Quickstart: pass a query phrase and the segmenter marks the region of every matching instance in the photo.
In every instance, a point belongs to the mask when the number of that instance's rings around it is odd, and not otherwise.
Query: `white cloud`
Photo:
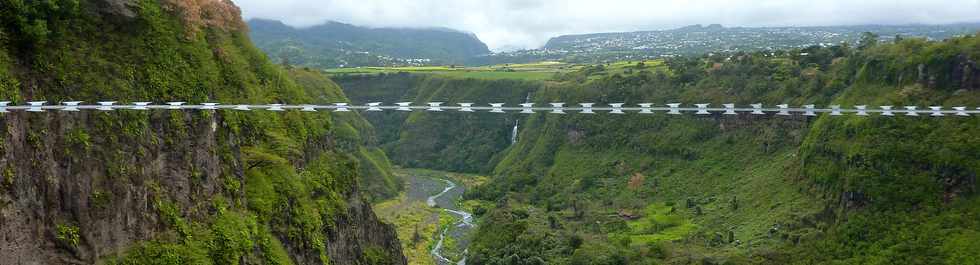
[[[980,21],[980,0],[867,0],[863,1],[843,0],[696,0],[692,1],[670,0],[443,0],[233,0],[241,7],[246,18],[263,18],[281,20],[293,26],[310,26],[329,20],[374,27],[445,27],[473,32],[493,49],[508,47],[533,48],[541,46],[551,37],[563,34],[664,29],[694,24],[722,24],[728,26],[796,26],[874,24],[900,24],[919,23],[932,24]]]

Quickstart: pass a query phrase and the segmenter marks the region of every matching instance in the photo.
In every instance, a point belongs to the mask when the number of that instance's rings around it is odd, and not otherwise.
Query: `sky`
[[[727,26],[818,26],[872,24],[940,24],[964,22],[980,22],[980,0],[705,0],[381,0],[232,0],[241,7],[245,19],[260,18],[279,20],[292,26],[305,27],[329,21],[335,21],[370,27],[445,27],[474,33],[494,51],[540,48],[552,37],[568,34],[670,29],[695,24],[721,24]]]

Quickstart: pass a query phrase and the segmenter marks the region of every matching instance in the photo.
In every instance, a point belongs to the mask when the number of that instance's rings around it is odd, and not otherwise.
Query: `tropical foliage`
[[[377,240],[344,246],[330,246],[340,240],[331,233],[357,227],[341,223],[361,211],[363,205],[359,185],[379,199],[396,194],[400,186],[393,177],[385,154],[373,145],[370,125],[358,116],[334,116],[327,113],[215,112],[139,112],[119,111],[108,113],[84,113],[63,119],[57,113],[24,121],[33,131],[29,140],[34,150],[66,150],[53,158],[87,164],[98,174],[81,188],[64,192],[74,198],[90,198],[91,206],[70,212],[51,205],[49,217],[68,220],[58,224],[36,224],[57,237],[60,247],[46,252],[87,263],[128,264],[291,264],[298,260],[329,264],[333,258],[381,264],[403,260],[398,248],[381,248]],[[226,1],[132,1],[119,6],[98,1],[51,0],[39,1],[3,0],[0,5],[0,96],[21,105],[26,100],[46,100],[53,103],[71,100],[92,102],[110,99],[125,102],[150,100],[165,101],[267,103],[272,102],[327,102],[346,101],[338,86],[317,73],[298,69],[285,70],[271,63],[248,39],[236,7]],[[91,256],[82,251],[107,245],[106,235],[87,231],[98,227],[97,211],[105,211],[146,194],[145,213],[133,214],[156,224],[144,234],[127,234],[125,241],[145,240],[135,245],[121,247],[114,237],[111,249]],[[1,166],[10,185],[31,177],[10,155],[31,150],[9,150],[5,140]],[[19,119],[8,113],[2,125],[4,140]],[[160,165],[138,163],[172,151],[174,158],[160,158]],[[173,174],[164,176],[144,175],[160,166]],[[340,256],[330,254],[347,247],[356,255]],[[49,175],[49,182],[64,177],[74,180],[74,176]],[[384,227],[379,223],[363,222],[364,227]],[[11,189],[4,189],[0,196],[15,194]],[[69,134],[57,135],[62,125]],[[171,186],[175,180],[188,186]],[[107,214],[106,219],[125,215]],[[212,155],[215,161],[200,161]],[[77,194],[89,190],[93,194]]]
[[[976,178],[980,170],[980,139],[971,134],[980,124],[973,118],[934,119],[917,117],[755,117],[639,115],[614,116],[558,115],[535,114],[523,120],[518,143],[508,148],[493,171],[497,177],[481,188],[468,192],[468,198],[497,201],[497,207],[484,215],[472,250],[472,264],[567,264],[726,263],[875,264],[899,262],[905,264],[959,264],[979,259],[975,247],[963,243],[978,240]],[[980,56],[980,38],[968,37],[939,42],[910,39],[890,44],[868,44],[859,49],[841,46],[770,53],[735,53],[667,60],[668,71],[612,75],[593,80],[570,74],[559,78],[573,81],[536,90],[532,98],[537,102],[648,102],[808,104],[836,104],[970,106],[980,103],[980,84],[972,67]],[[589,67],[578,74],[589,75]]]

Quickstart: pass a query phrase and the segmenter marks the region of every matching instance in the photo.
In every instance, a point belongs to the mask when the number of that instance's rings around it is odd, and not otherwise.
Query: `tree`
[[[416,224],[415,229],[412,238],[412,246],[416,245],[416,244],[422,240],[422,238],[419,232],[418,224],[417,226]]]
[[[29,47],[41,45],[47,42],[49,36],[56,33],[69,24],[70,20],[77,14],[79,7],[79,0],[56,0],[34,1],[13,1],[5,0],[0,3],[3,7],[0,11],[0,29],[11,36],[11,40],[21,47]]]
[[[628,182],[628,186],[630,190],[635,191],[641,189],[645,181],[645,176],[642,174],[638,173],[634,173],[630,178]]]
[[[879,37],[880,36],[876,34],[871,32],[863,32],[859,42],[858,49],[861,50],[865,50],[872,47],[876,46],[878,43]]]
[[[280,56],[282,59],[282,67],[288,69],[293,69],[293,65],[289,63],[289,56],[282,55]]]

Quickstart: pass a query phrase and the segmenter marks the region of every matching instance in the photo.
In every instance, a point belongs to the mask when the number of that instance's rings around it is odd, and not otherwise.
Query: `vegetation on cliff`
[[[3,181],[0,187],[0,233],[7,235],[0,240],[0,261],[55,263],[166,264],[405,264],[393,229],[375,218],[358,187],[381,197],[398,193],[384,153],[371,145],[370,126],[358,117],[323,113],[118,111],[101,113],[89,112],[7,113],[0,117]],[[275,102],[331,102],[346,99],[334,83],[314,73],[295,69],[287,71],[271,63],[248,39],[236,7],[226,0],[164,1],[65,0],[37,1],[4,0],[0,12],[0,97],[22,104],[26,100],[69,101],[172,101],[264,103]]]
[[[380,113],[365,113],[364,117],[376,126],[380,143],[395,163],[407,167],[437,169],[459,172],[486,172],[490,170],[494,157],[511,144],[512,129],[519,116],[503,116],[492,113],[473,113],[384,112]],[[374,101],[395,102],[414,102],[415,106],[431,102],[471,102],[484,105],[499,102],[524,102],[531,92],[543,85],[539,82],[518,80],[497,80],[442,78],[434,76],[402,74],[361,75],[335,77],[353,101],[361,104]]]
[[[905,264],[959,264],[979,259],[976,255],[977,225],[976,177],[980,171],[980,143],[974,133],[980,126],[976,118],[876,117],[683,116],[651,115],[603,116],[603,120],[587,116],[534,114],[523,121],[518,143],[506,150],[495,167],[493,181],[468,193],[467,198],[497,202],[495,208],[484,214],[471,251],[473,264],[591,264],[682,263],[699,262],[707,264],[796,263],[882,264],[898,261]],[[776,53],[739,53],[667,60],[668,72],[641,72],[608,76],[583,83],[567,82],[535,91],[534,102],[645,102],[811,104],[835,104],[976,106],[980,101],[980,85],[975,67],[980,54],[980,38],[968,37],[939,42],[909,39],[892,44],[861,43],[860,48],[837,46]],[[561,80],[589,80],[575,75],[565,75]]]

